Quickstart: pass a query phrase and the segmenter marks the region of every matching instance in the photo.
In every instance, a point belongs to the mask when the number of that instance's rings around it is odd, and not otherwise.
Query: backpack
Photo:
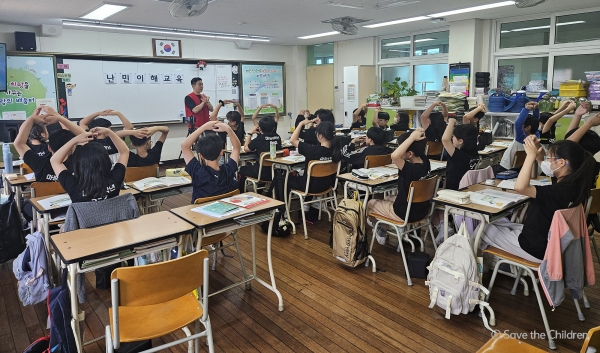
[[[274,216],[272,229],[271,236],[276,237],[283,237],[287,236],[291,234],[292,227],[291,223],[287,219],[285,210],[276,209]],[[268,234],[269,226],[270,221],[265,221],[260,224],[260,226],[264,233]]]
[[[4,203],[0,205],[0,264],[16,258],[25,248],[25,244],[22,227],[21,217],[14,199],[14,193],[11,193],[8,200]]]
[[[18,295],[24,306],[36,304],[42,302],[46,299],[48,291],[51,287],[50,280],[48,273],[48,258],[43,234],[39,231],[26,236],[27,244],[26,248],[13,262],[13,272],[18,282]]]
[[[49,345],[51,353],[77,353],[77,348],[74,335],[71,324],[72,318],[70,296],[70,292],[67,285],[68,271],[64,269],[62,275],[62,282],[61,286],[56,287],[48,291],[48,309],[50,324],[50,341]]]
[[[355,267],[365,262],[368,257],[368,247],[364,221],[364,211],[362,203],[358,199],[358,192],[355,191],[352,199],[343,199],[338,205],[335,211],[333,219],[332,244],[332,253],[335,258],[344,264],[351,267]]]
[[[429,286],[430,294],[430,308],[436,305],[445,310],[445,318],[450,320],[450,314],[459,315],[468,313],[474,310],[475,306],[479,304],[485,327],[491,331],[483,308],[487,307],[491,311],[487,302],[479,300],[480,291],[489,294],[488,290],[479,283],[478,265],[463,222],[457,234],[449,238],[438,247],[433,260],[428,268],[429,272],[425,285]]]

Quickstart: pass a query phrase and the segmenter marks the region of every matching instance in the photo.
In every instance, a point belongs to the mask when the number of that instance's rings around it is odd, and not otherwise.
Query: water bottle
[[[8,174],[13,173],[13,166],[12,162],[13,156],[10,149],[10,145],[8,143],[4,143],[2,148],[3,152],[3,157],[5,169],[5,174]]]
[[[271,141],[270,144],[270,157],[271,159],[275,159],[276,157],[276,146],[277,142],[275,141]]]

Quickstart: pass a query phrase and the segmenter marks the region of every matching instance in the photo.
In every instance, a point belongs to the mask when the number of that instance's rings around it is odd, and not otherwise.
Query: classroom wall
[[[456,21],[450,23],[448,63],[471,63],[472,80],[470,81],[471,91],[474,91],[474,72],[489,72],[489,57],[491,49],[491,30],[492,20],[484,20],[472,19],[470,20]]]
[[[242,61],[260,61],[285,62],[286,78],[286,113],[291,111],[294,118],[298,111],[306,106],[306,46],[287,46],[253,43],[250,49],[241,49],[232,41],[225,41],[189,38],[180,38],[182,42],[182,55],[184,59]],[[159,36],[153,35],[76,30],[64,28],[60,37],[41,37],[39,27],[24,26],[9,24],[0,24],[0,42],[6,43],[9,51],[15,49],[14,38],[14,31],[29,31],[37,33],[37,44],[38,52],[84,54],[115,56],[152,57],[151,39]],[[169,160],[177,158],[180,151],[180,144],[187,134],[187,127],[183,124],[170,124],[170,134],[163,150],[162,159]],[[289,139],[289,118],[283,117],[278,130],[283,139]],[[251,121],[246,123],[246,131],[251,129]],[[183,108],[183,97],[177,97],[173,99],[181,99]]]

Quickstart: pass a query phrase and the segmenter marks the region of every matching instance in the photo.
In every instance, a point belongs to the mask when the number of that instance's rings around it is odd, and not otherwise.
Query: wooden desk
[[[189,187],[191,188],[193,184],[185,184],[141,190],[137,189],[132,182],[129,182],[125,185],[130,188],[126,190],[137,190],[141,196],[138,200],[138,204],[140,208],[140,212],[143,214],[149,213],[149,209],[153,207],[157,208],[157,211],[161,211],[161,205],[163,200],[167,197],[177,195],[181,193],[181,189]],[[191,181],[191,176],[183,176],[186,178]]]
[[[139,217],[140,218],[110,224],[90,229],[83,229],[54,235],[50,240],[59,255],[62,262],[68,266],[69,276],[68,284],[70,292],[73,330],[78,351],[83,352],[83,343],[80,338],[79,323],[85,320],[85,314],[79,315],[77,289],[78,273],[90,271],[97,267],[102,267],[149,253],[170,248],[174,245],[161,245],[128,255],[103,264],[85,269],[80,269],[79,262],[101,256],[115,254],[134,247],[172,238],[178,239],[181,235],[191,233],[195,227],[170,213],[165,211]]]
[[[231,215],[220,218],[211,217],[207,215],[192,211],[192,209],[206,204],[184,206],[179,208],[171,209],[172,213],[195,226],[199,233],[198,237],[205,237],[230,231],[246,226],[250,226],[251,230],[252,250],[252,275],[246,279],[226,287],[210,294],[211,296],[219,293],[241,284],[256,280],[256,281],[275,293],[278,299],[278,307],[279,311],[283,311],[283,302],[281,294],[276,287],[273,269],[271,251],[271,240],[272,236],[271,231],[273,223],[273,215],[276,209],[284,204],[276,199],[269,199],[269,202],[255,207],[237,212]],[[270,280],[270,284],[257,277],[256,266],[255,231],[255,223],[240,225],[232,219],[250,213],[258,214],[271,212],[267,240],[267,259],[269,270]],[[255,197],[266,198],[265,196],[254,193],[244,193]]]
[[[478,154],[483,156],[487,156],[498,153],[504,153],[504,152],[507,148],[508,147],[492,145],[489,145],[485,147],[485,150],[479,151],[478,150]]]
[[[12,188],[13,192],[15,192],[16,203],[19,210],[21,213],[21,205],[22,187],[25,186],[27,187],[37,180],[34,179],[28,180],[22,175],[18,175],[16,179],[9,180],[4,173],[4,179],[6,182],[6,186]]]
[[[275,177],[275,169],[281,169],[285,171],[284,186],[284,201],[286,209],[286,213],[288,220],[291,220],[290,215],[290,206],[288,202],[288,183],[289,175],[292,170],[301,170],[305,164],[305,160],[299,161],[292,161],[284,159],[288,157],[280,157],[273,159],[265,159],[268,161],[272,162],[272,181]],[[294,222],[289,221],[292,225],[292,233],[296,235],[296,227]]]
[[[383,178],[362,180],[354,177],[351,173],[346,173],[338,175],[338,179],[344,181],[344,197],[347,197],[348,193],[348,188],[352,188],[358,190],[365,191],[365,195],[363,201],[362,201],[365,206],[365,209],[371,194],[381,193],[389,190],[378,190],[375,188],[382,188],[389,186],[394,190],[397,183],[398,178],[397,174],[392,176]],[[397,168],[394,164],[394,168],[396,168],[397,173]]]
[[[514,191],[513,189],[501,188],[497,186],[504,180],[500,179],[493,179],[494,183],[494,185],[487,185],[485,182],[485,181],[478,184],[484,185],[490,187],[494,187],[499,189],[503,191]],[[533,180],[537,180],[539,181],[543,180],[549,180],[549,186],[551,182],[551,178],[546,176],[539,176]]]

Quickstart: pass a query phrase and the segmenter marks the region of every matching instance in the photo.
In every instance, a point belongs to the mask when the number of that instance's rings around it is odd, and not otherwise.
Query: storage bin
[[[589,83],[578,80],[578,81],[571,80],[573,81],[568,81],[560,83],[559,96],[566,97],[587,97],[589,87]]]
[[[574,89],[560,89],[559,94],[560,97],[565,97],[569,98],[572,97],[576,98],[583,97],[587,97],[588,93],[587,89],[580,89],[582,90]]]

